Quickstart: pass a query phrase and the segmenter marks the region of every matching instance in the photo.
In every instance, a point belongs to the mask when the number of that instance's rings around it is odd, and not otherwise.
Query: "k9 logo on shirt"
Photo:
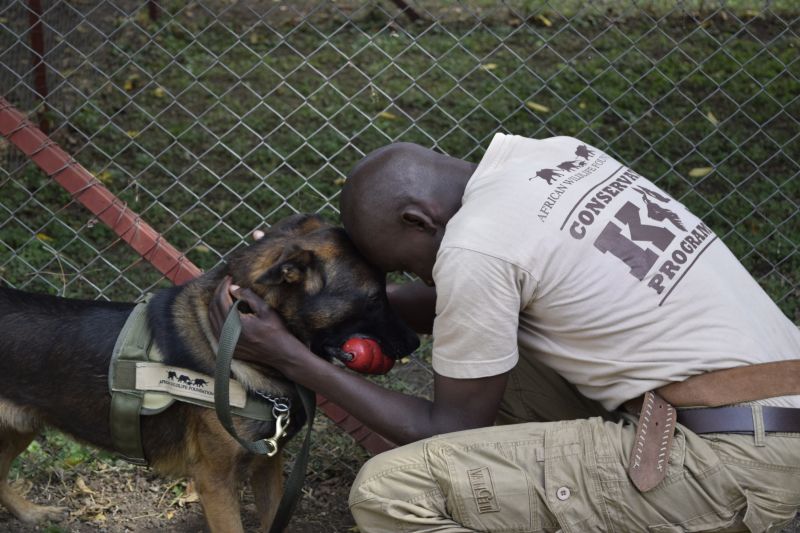
[[[716,239],[713,232],[680,204],[648,183],[644,185],[636,182],[642,177],[628,169],[621,173],[622,167],[602,183],[608,183],[586,201],[587,194],[569,214],[561,228],[569,227],[569,233],[574,238],[580,240],[586,237],[588,228],[599,220],[602,212],[607,208],[613,209],[622,202],[594,239],[593,245],[600,253],[612,255],[627,266],[630,275],[643,282],[657,294],[662,296],[659,305],[663,303],[703,251]],[[608,181],[616,175],[616,180]]]

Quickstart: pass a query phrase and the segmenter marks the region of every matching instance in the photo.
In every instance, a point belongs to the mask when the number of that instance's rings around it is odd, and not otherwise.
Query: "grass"
[[[50,107],[57,141],[201,268],[210,268],[254,229],[296,211],[318,211],[335,221],[337,198],[345,174],[363,154],[396,139],[417,142],[472,161],[479,160],[493,132],[506,131],[532,137],[571,134],[599,147],[664,187],[710,224],[791,318],[800,321],[800,221],[796,215],[800,201],[798,122],[800,117],[797,9],[792,2],[776,2],[766,11],[758,3],[739,1],[719,10],[707,2],[687,2],[674,11],[667,2],[648,2],[635,11],[624,2],[562,3],[559,11],[531,2],[513,2],[514,12],[478,1],[482,19],[452,3],[421,3],[442,17],[437,23],[390,20],[388,2],[361,7],[346,3],[314,11],[307,19],[276,6],[261,23],[239,6],[221,14],[176,2],[160,2],[166,13],[154,22],[141,10],[124,14],[104,4],[81,22],[63,5],[48,15],[75,24],[64,40],[72,46],[52,55]],[[164,281],[33,166],[12,157],[10,147],[0,144],[7,163],[0,172],[0,277],[8,284],[77,297],[131,299]],[[356,468],[364,454],[352,452],[321,422],[319,480]],[[24,33],[27,17],[7,14],[0,31],[0,47],[26,54],[17,36]],[[414,361],[396,373],[392,386],[424,394],[426,377]],[[0,92],[31,111],[38,109],[28,92],[9,73],[0,84]],[[332,462],[324,448],[346,450]],[[38,461],[35,449],[27,461]]]

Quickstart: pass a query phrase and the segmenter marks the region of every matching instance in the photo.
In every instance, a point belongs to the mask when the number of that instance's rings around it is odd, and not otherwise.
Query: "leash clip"
[[[275,425],[275,434],[270,438],[262,439],[269,449],[266,454],[269,457],[273,457],[279,450],[278,441],[284,434],[290,422],[289,414],[282,412],[277,415]]]

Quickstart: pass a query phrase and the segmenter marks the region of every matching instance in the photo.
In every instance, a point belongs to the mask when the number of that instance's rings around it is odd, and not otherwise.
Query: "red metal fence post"
[[[29,20],[31,47],[33,52],[32,57],[34,84],[35,89],[42,102],[42,107],[39,113],[39,119],[40,129],[47,134],[50,130],[50,123],[47,114],[47,108],[46,101],[48,93],[47,80],[47,67],[45,61],[44,28],[41,20],[42,14],[41,0],[29,0]]]
[[[157,0],[148,0],[148,15],[151,22],[155,22],[159,18],[160,12],[160,8]]]

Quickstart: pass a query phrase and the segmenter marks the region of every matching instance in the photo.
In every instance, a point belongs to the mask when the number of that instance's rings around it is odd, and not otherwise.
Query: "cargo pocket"
[[[751,435],[721,434],[707,435],[705,439],[720,458],[726,469],[735,479],[746,497],[747,507],[743,522],[752,531],[778,531],[791,520],[800,509],[800,435],[773,433],[766,436],[766,446],[755,446]]]
[[[800,508],[800,503],[795,505],[784,502],[771,500],[752,494],[747,494],[748,501],[746,513],[744,517],[744,522],[751,531],[755,531],[774,532],[781,531],[782,527],[788,525],[795,516]]]
[[[545,497],[550,510],[565,533],[603,530],[605,507],[602,502],[601,485],[598,473],[590,429],[586,420],[573,423],[562,423],[552,426],[545,436]]]
[[[542,447],[541,440],[528,441],[460,444],[451,444],[445,441],[430,443],[427,451],[430,456],[439,456],[430,463],[446,465],[446,471],[432,467],[432,473],[439,483],[450,515],[466,528],[478,531],[506,533],[515,532],[524,533],[538,530],[540,522],[537,518],[537,494],[529,480],[529,475],[536,475],[536,449]]]
[[[726,470],[716,454],[702,438],[678,425],[670,454],[670,464],[666,478],[651,491],[642,494],[643,498],[670,521],[649,526],[647,531],[663,533],[684,533],[704,531],[712,532],[745,531],[743,523],[746,501],[739,486]]]

